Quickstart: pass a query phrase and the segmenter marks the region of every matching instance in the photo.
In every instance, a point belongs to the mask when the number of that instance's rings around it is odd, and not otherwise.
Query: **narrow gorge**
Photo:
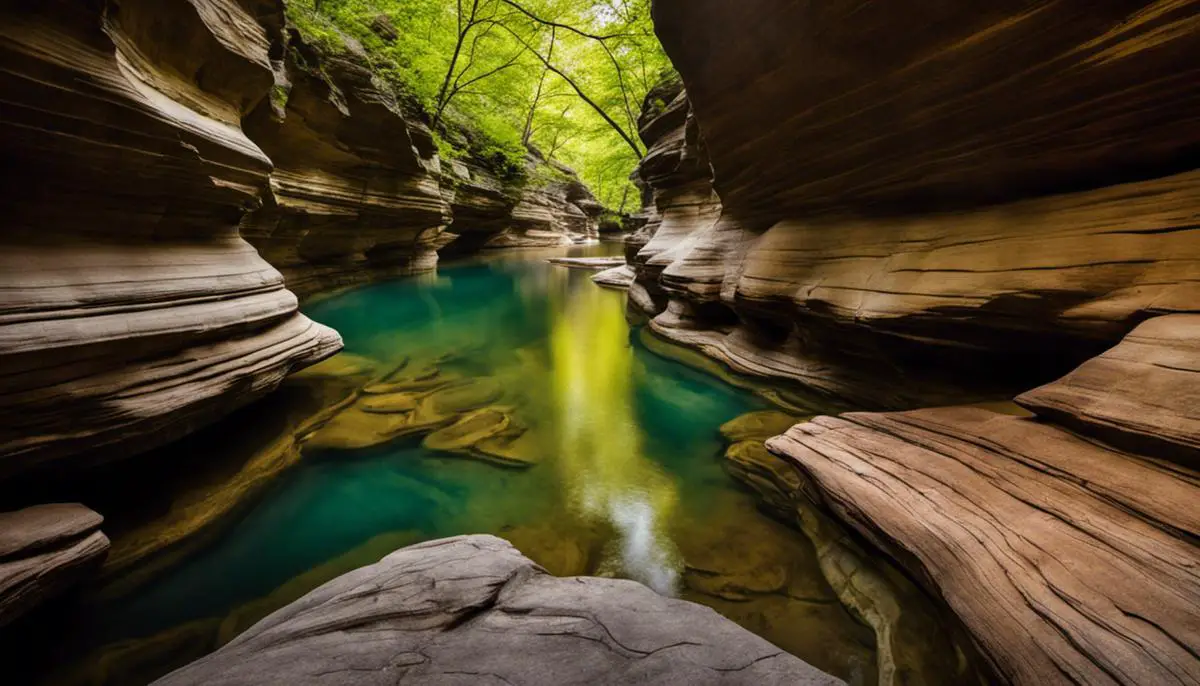
[[[0,150],[5,151],[0,262],[0,658],[5,683],[46,685],[239,684],[507,684],[1200,685],[1200,90],[1200,2],[1036,0],[988,3],[740,0],[7,0],[0,9]]]

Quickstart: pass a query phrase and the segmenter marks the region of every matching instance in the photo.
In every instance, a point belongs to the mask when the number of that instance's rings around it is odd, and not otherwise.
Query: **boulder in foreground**
[[[551,576],[502,539],[482,535],[451,538],[404,548],[378,562],[335,579],[260,622],[220,650],[157,681],[160,686],[258,684],[489,684],[747,684],[832,685],[841,683],[700,605],[662,597],[634,581]]]

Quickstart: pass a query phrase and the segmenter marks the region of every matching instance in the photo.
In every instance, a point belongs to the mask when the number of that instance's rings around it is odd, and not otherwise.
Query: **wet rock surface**
[[[529,684],[596,683],[658,683],[841,684],[700,606],[661,597],[635,582],[580,577],[563,579],[551,577],[502,540],[485,535],[432,541],[397,551],[376,564],[340,577],[263,620],[216,653],[158,680],[157,684],[248,684],[281,679],[296,683],[394,683],[399,680],[467,679]]]

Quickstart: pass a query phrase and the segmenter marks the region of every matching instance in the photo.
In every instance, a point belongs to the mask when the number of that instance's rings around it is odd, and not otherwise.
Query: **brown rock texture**
[[[1160,457],[1165,452],[1194,465],[1194,397],[1197,350],[1190,343],[1194,316],[1174,315],[1149,320],[1112,350],[1058,381],[1022,396],[1021,404],[1045,415],[1024,418],[966,406],[881,414],[861,413],[816,418],[766,442],[769,449],[797,466],[812,485],[808,495],[891,556],[956,613],[1003,682],[1018,684],[1192,684],[1200,682],[1200,548],[1196,543],[1199,527],[1200,473]],[[1067,426],[1121,445],[1102,443],[1053,424],[1061,417]]]
[[[449,247],[450,253],[461,254],[479,250],[507,248],[559,247],[598,238],[598,219],[604,209],[570,168],[545,159],[534,149],[524,159],[524,177],[506,176],[482,161],[468,158],[442,161],[442,194],[451,204],[454,221],[449,230],[458,237]]]
[[[822,3],[655,0],[655,28],[687,86],[686,103],[651,111],[642,135],[654,141],[639,174],[655,190],[657,217],[648,225],[653,236],[631,264],[642,264],[633,300],[653,313],[655,333],[704,350],[739,371],[791,379],[860,405],[887,407],[929,404],[912,390],[914,378],[946,382],[937,400],[955,400],[955,377],[965,373],[1019,389],[1059,375],[1111,345],[1147,316],[1200,309],[1200,234],[1193,221],[1200,204],[1200,177],[1194,162],[1200,139],[1193,117],[1200,99],[1200,38],[1196,2],[1057,3]]]
[[[50,504],[36,506],[13,512],[0,513],[0,626],[10,623],[37,605],[61,593],[83,580],[100,565],[109,549],[109,539],[98,529],[103,520],[100,515],[79,504]]]
[[[289,286],[303,297],[322,291],[433,270],[437,263],[436,250],[453,238],[442,233],[451,220],[449,204],[442,198],[434,143],[430,131],[420,121],[407,115],[388,87],[377,80],[363,49],[347,38],[343,51],[330,55],[308,43],[295,28],[273,34],[274,84],[271,98],[263,100],[245,122],[248,135],[269,155],[275,166],[264,207],[250,217],[242,232],[285,276]]]
[[[530,684],[599,683],[678,684],[842,684],[701,606],[662,597],[634,581],[608,579],[552,577],[506,542],[490,536],[466,536],[420,544],[396,551],[378,563],[339,577],[262,620],[221,649],[155,682],[164,686],[187,684],[257,684],[275,682],[315,684],[374,684],[454,682]]]
[[[1137,328],[1116,347],[1085,363],[1062,379],[1020,395],[1016,402],[1032,411],[1080,433],[1091,436],[1133,452],[1169,458],[1193,469],[1200,468],[1200,315],[1173,315],[1151,319]]]
[[[239,127],[241,121],[273,84],[267,33],[256,17],[266,10],[255,3],[220,0],[133,2],[10,2],[0,12],[0,84],[5,94],[0,111],[0,149],[4,149],[3,229],[0,233],[0,436],[0,477],[82,455],[91,461],[123,456],[172,440],[271,390],[289,371],[333,354],[342,345],[336,333],[301,316],[281,276],[237,234],[242,214],[257,206],[272,163]]]

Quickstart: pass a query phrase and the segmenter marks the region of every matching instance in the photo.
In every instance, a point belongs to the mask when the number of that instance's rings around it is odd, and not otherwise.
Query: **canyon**
[[[1200,363],[1194,337],[1200,298],[1200,187],[1194,166],[1199,132],[1190,123],[1200,51],[1193,3],[1140,3],[1102,8],[1070,2],[987,8],[934,4],[914,21],[911,7],[830,3],[822,6],[766,0],[740,4],[657,1],[655,27],[684,82],[660,95],[668,104],[641,124],[649,151],[637,174],[653,193],[649,222],[629,245],[629,267],[596,277],[602,285],[625,288],[655,334],[713,357],[739,373],[794,383],[786,397],[796,414],[818,414],[829,405],[888,411],[956,404],[965,406],[814,418],[768,440],[729,450],[735,474],[808,532],[815,517],[840,520],[896,562],[961,620],[998,680],[1007,683],[1195,683],[1200,680],[1196,520]],[[1032,387],[1008,407],[970,406]]]
[[[870,676],[879,683],[1200,684],[1200,290],[1200,88],[1200,5],[1194,1],[907,3],[653,0],[654,30],[678,73],[649,91],[636,124],[646,151],[634,175],[645,207],[625,220],[624,257],[562,258],[554,269],[596,270],[595,284],[627,292],[625,317],[643,328],[623,344],[706,369],[773,407],[724,425],[724,468],[773,520],[737,519],[803,539],[823,577],[819,593],[794,591],[799,573],[780,582],[702,566],[703,551],[687,549],[683,588],[733,606],[772,593],[846,613],[875,640]],[[103,516],[83,506],[27,502],[0,517],[0,625],[17,622],[47,601],[154,555],[173,557],[309,452],[371,450],[415,434],[424,448],[528,470],[537,427],[514,396],[545,393],[565,405],[585,391],[601,399],[625,390],[606,376],[654,375],[580,333],[617,331],[607,320],[551,326],[550,358],[571,372],[591,353],[595,375],[572,377],[577,392],[534,385],[532,373],[465,379],[452,349],[421,361],[398,356],[384,364],[340,352],[352,336],[300,307],[353,289],[437,273],[439,259],[592,242],[608,212],[573,171],[530,147],[520,174],[470,150],[467,133],[438,131],[428,115],[381,79],[368,51],[347,35],[335,51],[288,20],[282,0],[15,0],[0,11],[0,148],[6,153],[0,287],[0,479],[13,490],[138,459],[170,460],[178,442],[291,392],[319,407],[288,418],[252,467],[210,490],[144,539],[108,540]],[[321,577],[210,654],[163,678],[162,683],[261,683],[280,676],[302,681],[486,678],[512,682],[831,683],[841,681],[713,612],[573,562],[592,553],[554,550],[562,568],[489,536],[418,542],[405,535],[354,572]],[[570,446],[621,462],[637,445],[587,434]],[[654,469],[627,467],[655,499],[670,501]],[[480,328],[505,345],[499,322],[526,314],[476,314]],[[407,40],[380,23],[381,40]]]

